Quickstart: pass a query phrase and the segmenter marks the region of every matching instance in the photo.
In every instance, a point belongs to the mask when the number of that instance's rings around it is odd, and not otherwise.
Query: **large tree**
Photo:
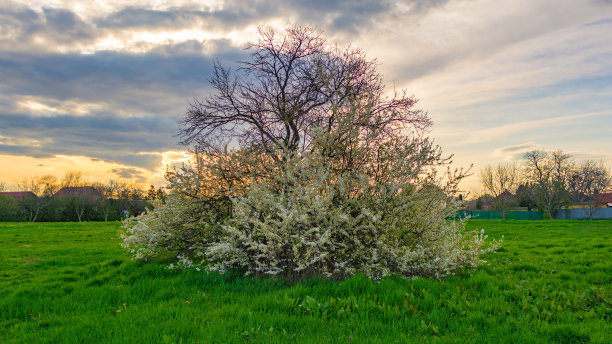
[[[563,206],[569,204],[570,200],[567,188],[567,182],[574,166],[570,155],[559,150],[550,152],[544,151],[531,151],[524,154],[524,164],[523,164],[526,181],[534,186],[538,205],[542,209],[547,212],[551,219],[555,219],[558,210]]]
[[[592,219],[594,214],[598,210],[597,199],[598,195],[609,189],[612,184],[612,175],[602,162],[589,161],[585,161],[576,165],[569,175],[567,182],[567,188],[572,202],[585,204],[588,208],[589,219]]]
[[[183,121],[182,144],[196,143],[208,153],[221,151],[225,144],[232,142],[248,149],[258,147],[275,159],[277,148],[295,151],[299,148],[307,150],[311,147],[314,128],[330,133],[339,129],[341,117],[358,104],[366,105],[373,116],[374,123],[355,121],[354,125],[364,127],[386,123],[394,123],[386,128],[390,131],[411,128],[424,128],[432,124],[427,114],[414,108],[416,99],[401,92],[386,99],[381,77],[376,70],[376,62],[367,59],[361,50],[348,48],[344,49],[327,45],[320,32],[310,27],[296,27],[287,30],[286,34],[279,37],[272,31],[260,29],[260,39],[248,47],[252,51],[250,60],[240,62],[234,73],[217,62],[214,66],[214,75],[209,79],[215,93],[203,100],[196,100],[191,104]],[[346,139],[341,132],[336,134],[334,140]]]

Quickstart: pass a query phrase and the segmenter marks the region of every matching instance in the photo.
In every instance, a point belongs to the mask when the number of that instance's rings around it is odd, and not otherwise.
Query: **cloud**
[[[498,148],[493,151],[493,157],[504,157],[505,160],[512,161],[520,160],[525,152],[541,149],[537,144],[533,143],[524,143],[520,144]]]
[[[22,5],[9,2],[0,9],[0,44],[5,50],[26,49],[34,44],[42,48],[46,46],[51,49],[55,47],[79,43],[90,42],[100,34],[99,30],[92,24],[84,21],[77,15],[71,11],[59,8],[42,8],[39,12]]]
[[[233,28],[246,26],[254,22],[260,22],[274,15],[279,15],[279,7],[270,2],[263,2],[238,1],[225,4],[223,9],[212,9],[204,11],[187,7],[158,10],[145,7],[126,7],[105,17],[96,20],[97,26],[101,28],[144,28],[156,30],[196,27],[209,30],[223,28],[223,30],[229,30]]]
[[[312,2],[307,2],[296,0],[283,2],[282,6],[285,12],[293,13],[297,18],[296,22],[317,25],[324,28],[333,33],[342,33],[354,36],[372,27],[375,23],[375,19],[382,17],[392,11],[395,7],[393,2],[389,1],[353,1],[349,0],[337,1],[330,1],[320,0]]]
[[[513,72],[522,73],[531,61],[525,61],[525,65],[517,66],[508,65],[508,61],[525,53],[564,53],[568,55],[586,56],[586,52],[578,50],[583,46],[588,51],[605,50],[608,29],[600,28],[590,31],[578,29],[581,25],[606,15],[596,6],[577,6],[571,11],[565,10],[573,5],[571,1],[561,1],[557,7],[545,2],[518,1],[504,4],[502,11],[498,1],[456,1],[447,3],[442,8],[431,10],[425,14],[404,22],[405,18],[400,14],[383,28],[387,29],[384,35],[376,31],[359,39],[376,51],[388,76],[392,77],[398,84],[411,87],[437,79],[456,79],[459,71],[477,71],[473,81],[479,82],[499,76],[507,77],[513,75],[505,70],[500,75],[499,70],[511,66]],[[553,58],[542,56],[543,60],[557,64],[565,61],[561,57]],[[446,83],[449,87],[470,90],[472,85],[467,86]],[[556,73],[556,79],[572,71],[565,69],[563,73]],[[492,85],[497,88],[506,84],[502,82]],[[599,48],[587,45],[594,42]],[[541,83],[547,78],[539,78]],[[544,64],[543,72],[548,70]],[[406,50],[399,47],[411,47]],[[533,82],[532,77],[526,82]],[[581,67],[573,64],[574,68]]]
[[[514,153],[518,151],[527,151],[531,150],[535,148],[535,144],[531,143],[526,143],[522,144],[516,145],[500,148],[496,150],[496,151],[502,154],[507,153]]]
[[[111,52],[99,52],[91,55],[71,54],[45,54],[39,55],[15,53],[0,53],[0,73],[4,76],[0,83],[5,85],[10,93],[52,96],[59,99],[76,98],[86,99],[101,98],[105,95],[119,95],[129,91],[141,90],[154,91],[170,91],[177,94],[191,95],[190,91],[196,86],[201,89],[206,85],[206,79],[212,72],[212,56],[196,55],[191,47],[192,53],[174,55],[160,54],[158,49],[155,53],[139,54],[130,54]],[[242,50],[228,49],[230,51],[215,56],[220,59],[234,61],[243,56]],[[175,52],[186,49],[174,45],[165,46],[165,51]],[[216,42],[218,46],[224,42]]]
[[[608,168],[612,168],[612,153],[609,151],[592,150],[587,152],[588,151],[571,150],[573,151],[568,151],[572,158],[580,162],[588,161],[603,162],[604,166]]]
[[[160,157],[155,155],[138,154],[139,152],[155,150],[162,151],[177,147],[175,135],[178,129],[175,120],[151,117],[131,118],[108,117],[104,118],[89,116],[67,116],[41,117],[18,115],[0,115],[0,129],[0,135],[9,138],[19,138],[20,140],[12,139],[13,144],[4,143],[0,142],[0,152],[16,155],[26,155],[38,157],[48,157],[56,154],[77,155],[84,155],[150,169],[154,168],[160,163]],[[25,140],[43,140],[44,144],[33,145]]]
[[[489,142],[499,140],[504,137],[512,136],[518,133],[532,132],[546,128],[566,125],[569,123],[580,123],[580,121],[598,117],[605,118],[612,115],[612,111],[603,111],[594,113],[584,113],[538,119],[521,122],[516,122],[493,127],[489,127],[478,130],[472,130],[461,144],[469,144]]]
[[[279,18],[289,18],[298,23],[316,25],[325,28],[334,33],[340,31],[353,34],[366,30],[374,24],[376,18],[392,12],[396,7],[395,2],[366,0],[356,1],[349,0],[333,1],[320,0],[307,2],[295,0],[287,1],[278,0],[261,2],[243,1],[227,1],[217,8],[198,9],[193,6],[184,6],[160,9],[133,6],[124,8],[96,20],[97,26],[103,28],[145,28],[155,30],[194,27],[210,31],[218,31],[220,27],[226,32],[232,30],[240,30],[248,26],[257,25]],[[422,12],[432,7],[437,7],[449,1],[445,0],[430,2],[430,1],[408,1],[413,12]]]
[[[100,52],[88,55],[72,54],[0,53],[0,87],[3,91],[0,97],[0,135],[10,138],[12,145],[0,141],[0,151],[12,154],[25,154],[39,157],[57,154],[70,154],[85,155],[150,168],[158,163],[159,157],[136,155],[142,151],[161,151],[177,149],[178,124],[190,100],[204,96],[208,91],[207,78],[212,70],[212,58],[195,52],[200,43],[190,42],[191,46],[169,45],[145,54],[131,54],[112,52]],[[243,51],[233,47],[226,41],[213,42],[223,53],[218,57],[233,62],[243,56]],[[43,146],[22,143],[24,139],[35,140],[47,139]],[[21,144],[14,144],[20,139]]]
[[[23,51],[39,50],[62,52],[97,51],[107,49],[141,49],[148,50],[167,43],[176,44],[191,40],[221,39],[231,34],[235,40],[243,42],[248,37],[253,37],[254,27],[260,25],[287,26],[297,23],[315,25],[327,30],[330,35],[353,39],[374,28],[381,22],[401,14],[405,20],[407,16],[421,16],[432,9],[448,4],[449,0],[428,1],[418,0],[401,2],[364,0],[358,1],[321,1],[307,2],[294,0],[288,1],[239,1],[224,1],[220,6],[203,6],[197,3],[186,3],[169,6],[153,6],[149,3],[133,4],[126,6],[119,4],[109,4],[103,9],[90,4],[60,7],[29,6],[9,1],[4,10],[0,10],[0,45],[4,50]],[[163,41],[153,42],[149,39],[156,36]]]
[[[582,25],[585,27],[592,26],[604,25],[612,23],[612,18],[606,18],[598,20]],[[610,0],[610,4],[612,4],[612,0]]]
[[[142,178],[142,171],[132,168],[115,168],[110,171],[111,172],[117,175],[121,178],[127,179],[138,178]]]

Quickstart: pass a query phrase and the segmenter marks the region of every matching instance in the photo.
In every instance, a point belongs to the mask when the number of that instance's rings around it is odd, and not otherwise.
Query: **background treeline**
[[[590,160],[586,161],[578,161],[569,154],[559,151],[533,151],[524,153],[520,162],[502,163],[495,165],[489,165],[480,170],[480,180],[482,188],[479,197],[467,204],[467,210],[495,210],[500,212],[504,218],[508,210],[520,207],[526,210],[539,210],[545,212],[545,217],[555,219],[559,210],[568,207],[578,207],[587,209],[589,218],[592,218],[596,211],[603,207],[607,207],[607,193],[611,192],[612,176],[610,170],[604,163]]]
[[[151,185],[147,190],[142,184],[126,181],[116,180],[109,180],[105,182],[92,181],[84,177],[81,172],[68,171],[61,180],[51,175],[32,177],[17,181],[16,190],[8,190],[4,185],[0,183],[0,192],[9,191],[33,192],[28,196],[22,196],[22,200],[11,196],[6,193],[0,194],[0,221],[54,222],[87,221],[114,221],[122,219],[127,215],[137,215],[145,211],[147,207],[151,207],[150,200],[157,199],[165,200],[165,192],[161,189],[156,189]],[[69,188],[70,192],[58,194],[63,188]]]

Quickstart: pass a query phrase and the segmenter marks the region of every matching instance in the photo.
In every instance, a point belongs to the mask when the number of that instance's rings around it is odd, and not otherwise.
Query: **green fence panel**
[[[455,219],[462,219],[468,217],[468,216],[474,219],[503,219],[502,214],[498,211],[485,211],[481,210],[467,211],[458,211],[455,215]],[[543,220],[543,212],[539,211],[507,211],[506,214],[506,219],[525,220]]]

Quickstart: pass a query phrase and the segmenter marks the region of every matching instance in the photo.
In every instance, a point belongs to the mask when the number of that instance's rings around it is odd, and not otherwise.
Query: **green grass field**
[[[245,342],[392,343],[612,343],[612,221],[531,221],[471,220],[469,229],[483,229],[493,238],[505,237],[502,249],[484,257],[491,264],[444,280],[388,278],[376,283],[359,276],[340,282],[315,279],[292,284],[279,279],[263,279],[203,272],[166,270],[163,263],[144,263],[132,261],[119,246],[119,223],[0,223],[0,343],[241,343]]]

